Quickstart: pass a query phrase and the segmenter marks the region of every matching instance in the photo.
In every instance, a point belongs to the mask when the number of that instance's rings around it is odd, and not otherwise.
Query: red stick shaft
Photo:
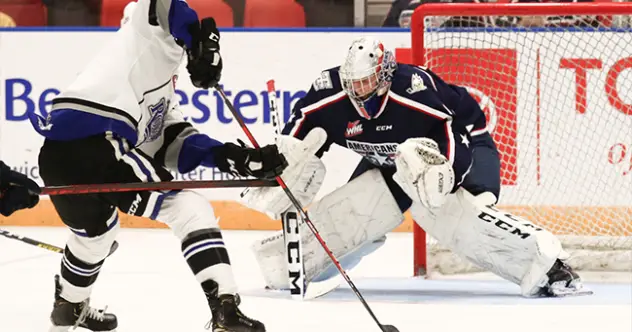
[[[56,195],[79,194],[107,193],[116,192],[162,190],[196,189],[215,188],[264,187],[278,186],[276,182],[263,180],[212,180],[210,181],[175,181],[157,182],[117,183],[93,184],[70,185],[62,186],[51,186],[42,188],[41,195]]]

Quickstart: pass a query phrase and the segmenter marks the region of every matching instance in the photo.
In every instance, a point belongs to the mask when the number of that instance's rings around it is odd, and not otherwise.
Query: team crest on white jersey
[[[357,121],[349,122],[347,128],[345,132],[345,137],[349,138],[350,137],[356,136],[360,134],[362,134],[363,130],[362,124],[360,124],[360,120],[355,120]]]
[[[411,86],[406,90],[408,94],[413,94],[417,92],[426,90],[427,88],[422,78],[421,78],[419,74],[415,73],[414,73],[411,78]]]
[[[144,142],[150,142],[155,140],[161,136],[164,124],[164,118],[168,109],[171,100],[167,100],[163,97],[155,104],[147,106],[150,112],[151,117],[147,124],[145,131],[145,138]]]
[[[50,112],[47,116],[47,117],[44,121],[44,119],[42,116],[36,115],[39,129],[43,131],[50,130],[51,130],[53,126],[54,125],[50,123],[51,121],[51,116]]]
[[[398,143],[370,143],[347,140],[347,147],[361,155],[375,165],[380,166],[395,167],[395,163],[394,159],[396,154]]]

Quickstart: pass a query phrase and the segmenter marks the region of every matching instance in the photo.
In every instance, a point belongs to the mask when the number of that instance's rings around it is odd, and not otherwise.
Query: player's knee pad
[[[389,191],[379,170],[370,170],[324,197],[310,207],[309,216],[329,248],[337,258],[343,257],[359,248],[380,238],[400,224],[404,218],[395,201]],[[273,235],[257,242],[252,246],[268,288],[279,289],[288,288],[288,275],[283,233],[279,231]],[[324,272],[331,263],[329,257],[306,225],[302,220],[300,226],[303,259],[305,272],[305,281],[310,282],[318,275]]]
[[[90,236],[78,230],[74,229],[67,243],[67,246],[74,256],[86,263],[96,263],[101,261],[106,258],[115,239],[120,229],[120,225],[118,211],[114,210],[112,214],[105,223],[105,227],[95,236]]]
[[[203,229],[218,228],[218,223],[214,211],[209,201],[201,195],[193,191],[187,190],[176,192],[172,192],[164,197],[161,202],[156,203],[158,211],[155,220],[162,222],[168,225],[177,237],[181,240],[188,236],[191,233]]]

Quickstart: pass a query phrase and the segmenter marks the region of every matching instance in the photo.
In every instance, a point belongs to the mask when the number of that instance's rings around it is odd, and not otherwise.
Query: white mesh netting
[[[423,45],[426,66],[449,82],[465,86],[481,105],[488,117],[488,127],[501,153],[502,192],[499,207],[528,219],[560,236],[571,255],[570,265],[582,270],[632,270],[632,33],[630,15],[561,15],[456,17],[452,16],[429,16],[424,20]],[[456,273],[478,271],[472,265],[460,259],[430,240],[428,244],[428,268],[443,273]]]

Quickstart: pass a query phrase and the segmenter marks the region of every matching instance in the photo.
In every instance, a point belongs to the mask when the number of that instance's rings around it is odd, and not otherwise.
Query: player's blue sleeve
[[[216,167],[216,164],[213,152],[213,148],[223,145],[224,144],[204,134],[197,133],[187,137],[183,142],[182,147],[178,156],[178,171],[183,174],[191,171],[200,165],[207,167]]]
[[[200,133],[189,122],[181,121],[183,122],[172,123],[165,127],[163,134],[163,143],[155,154],[154,159],[169,169],[176,170],[181,174],[185,174],[192,171],[199,166],[212,167],[216,167],[212,148],[223,145],[223,143],[210,137],[206,134]]]
[[[472,163],[472,158],[471,137],[467,130],[464,126],[450,118],[448,118],[433,130],[429,136],[438,143],[440,151],[447,159],[452,166],[455,174],[455,184],[451,191],[454,192],[458,189],[465,179],[470,170]]]
[[[187,2],[183,0],[151,0],[149,19],[151,24],[161,26],[175,38],[184,42],[188,48],[192,48],[192,37],[189,31],[189,27],[190,25],[199,21],[196,11],[188,6]]]

